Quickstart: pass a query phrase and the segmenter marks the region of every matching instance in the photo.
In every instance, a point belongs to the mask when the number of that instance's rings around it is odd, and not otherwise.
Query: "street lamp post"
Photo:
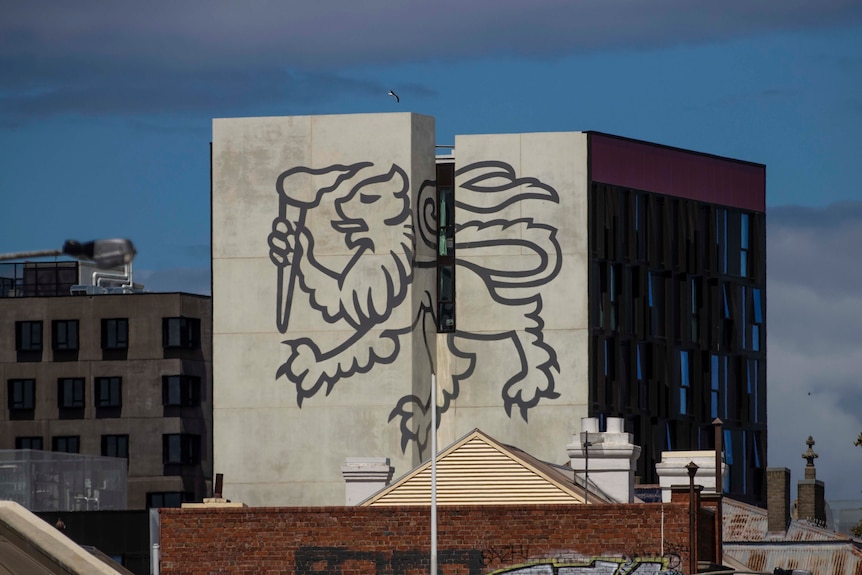
[[[99,269],[108,269],[128,264],[133,260],[136,254],[136,250],[131,240],[119,238],[115,239],[104,239],[83,243],[72,240],[67,240],[61,249],[19,252],[0,254],[0,261],[48,257],[66,255],[81,260],[93,262]]]
[[[695,515],[697,511],[695,504],[695,499],[694,478],[699,467],[692,461],[685,467],[689,477],[689,501],[690,505],[689,514],[689,543],[690,573],[694,575],[697,571],[697,552],[696,554],[697,541],[695,527]]]

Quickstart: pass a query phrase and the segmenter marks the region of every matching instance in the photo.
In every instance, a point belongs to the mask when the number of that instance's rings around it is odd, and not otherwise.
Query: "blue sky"
[[[815,436],[818,472],[829,498],[862,498],[862,450],[851,445],[862,426],[861,272],[862,208],[857,170],[862,129],[862,1],[732,0],[721,2],[674,0],[399,1],[329,2],[195,0],[147,3],[65,2],[0,0],[0,191],[2,198],[0,252],[55,248],[68,238],[130,237],[138,247],[134,276],[149,289],[209,293],[209,146],[212,117],[411,111],[436,116],[439,144],[452,144],[455,134],[546,131],[595,130],[767,164],[770,466],[788,467],[801,480],[806,436]],[[386,94],[391,88],[402,97],[399,105]]]

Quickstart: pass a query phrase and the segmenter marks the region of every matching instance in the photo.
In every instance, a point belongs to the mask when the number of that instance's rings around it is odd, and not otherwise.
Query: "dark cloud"
[[[862,428],[862,386],[859,379],[862,368],[862,297],[859,247],[862,243],[862,202],[842,202],[822,208],[791,206],[774,207],[768,210],[767,238],[769,445],[769,466],[790,467],[796,479],[801,479],[804,462],[801,458],[807,436],[812,435],[816,442],[818,479],[826,480],[826,498],[848,499],[859,497],[859,479],[862,475],[862,450],[851,445]]]
[[[716,2],[616,0],[545,0],[537,2],[502,0],[492,3],[469,3],[447,0],[432,3],[388,0],[311,2],[259,0],[245,3],[223,0],[135,3],[34,1],[0,1],[0,77],[4,78],[0,99],[7,121],[60,113],[75,114],[197,110],[207,114],[245,102],[302,103],[340,93],[366,93],[388,87],[343,75],[350,68],[434,61],[460,61],[488,57],[550,58],[598,50],[653,48],[719,41],[763,32],[827,26],[861,21],[860,3],[834,0],[812,3],[807,0],[739,0]]]

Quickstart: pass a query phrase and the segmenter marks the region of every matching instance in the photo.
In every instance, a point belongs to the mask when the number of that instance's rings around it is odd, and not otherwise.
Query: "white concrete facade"
[[[341,467],[347,457],[388,457],[398,477],[428,457],[431,357],[438,365],[439,446],[444,446],[477,427],[546,461],[565,462],[565,448],[560,439],[578,431],[579,419],[587,415],[588,371],[586,133],[456,136],[456,332],[435,338],[436,254],[433,240],[435,159],[433,117],[405,114],[214,119],[212,220],[213,268],[214,472],[224,473],[224,497],[254,505],[341,505],[346,497]]]
[[[656,464],[656,469],[659,476],[663,502],[669,502],[671,498],[671,487],[675,485],[689,485],[691,480],[686,466],[693,462],[697,468],[693,483],[704,488],[704,493],[716,493],[716,466],[715,451],[680,451],[676,452],[662,452],[662,460]],[[722,482],[727,474],[727,467],[722,458]]]

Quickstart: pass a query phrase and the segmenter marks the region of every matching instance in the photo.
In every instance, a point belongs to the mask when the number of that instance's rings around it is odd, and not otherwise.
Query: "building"
[[[389,457],[398,475],[430,457],[431,397],[437,410],[439,441],[445,446],[476,427],[545,461],[565,460],[548,438],[577,434],[582,417],[621,417],[643,451],[637,466],[641,481],[656,484],[655,465],[662,451],[714,449],[714,418],[723,419],[727,493],[749,501],[763,500],[766,448],[765,166],[592,132],[457,136],[451,156],[435,155],[434,118],[408,113],[359,115],[216,119],[213,124],[212,175],[214,406],[215,464],[225,475],[225,491],[250,505],[337,504],[343,499],[340,467],[347,457]]]
[[[185,573],[212,570],[222,573],[279,572],[300,574],[325,573],[435,573],[435,564],[444,572],[534,575],[538,573],[633,574],[709,571],[719,567],[721,520],[719,496],[702,494],[701,486],[674,485],[672,501],[659,505],[615,501],[612,495],[619,478],[630,485],[620,491],[631,493],[631,460],[624,450],[605,456],[624,464],[613,471],[599,459],[597,479],[587,481],[570,467],[543,462],[514,446],[504,444],[476,429],[436,454],[434,509],[431,513],[431,461],[426,461],[389,484],[385,462],[351,461],[343,468],[348,506],[256,508],[218,498],[184,505],[182,509],[160,509],[160,573]],[[595,439],[607,439],[609,445],[634,447],[613,433],[597,433]],[[373,490],[359,502],[354,497],[367,486]],[[555,442],[562,451],[565,442]]]
[[[177,505],[186,500],[199,500],[208,495],[212,474],[211,303],[210,298],[182,293],[134,293],[129,275],[126,288],[110,288],[87,282],[88,276],[75,261],[51,263],[7,264],[4,275],[7,285],[0,300],[0,377],[6,388],[7,402],[0,414],[0,449],[28,449],[125,458],[128,462],[128,509]]]

